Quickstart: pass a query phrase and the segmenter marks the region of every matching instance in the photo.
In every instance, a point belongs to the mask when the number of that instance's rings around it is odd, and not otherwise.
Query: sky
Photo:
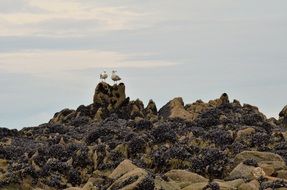
[[[176,96],[183,97],[185,103],[191,103],[199,99],[206,101],[217,98],[224,92],[228,93],[231,100],[236,99],[242,103],[247,103],[258,106],[260,111],[270,117],[277,117],[282,108],[287,104],[287,4],[287,0],[182,0],[178,1],[172,0],[71,0],[0,0],[0,127],[20,129],[45,123],[57,112],[65,108],[75,109],[80,105],[87,105],[91,103],[95,87],[99,81],[99,74],[104,70],[110,72],[116,69],[126,85],[126,94],[133,99],[141,99],[145,104],[152,98],[159,108]]]

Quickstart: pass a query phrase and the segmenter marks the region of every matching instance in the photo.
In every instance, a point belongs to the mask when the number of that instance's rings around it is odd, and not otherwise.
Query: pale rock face
[[[266,161],[278,161],[284,163],[284,161],[280,155],[269,152],[250,151],[244,151],[238,154],[237,154],[234,160],[234,164],[237,164],[245,160],[249,159],[253,159],[257,161],[257,162]]]
[[[182,188],[183,188],[195,183],[206,182],[210,181],[206,178],[195,173],[186,171],[187,170],[172,170],[168,172],[164,174],[164,175],[168,177],[175,182]]]
[[[243,183],[245,184],[240,185],[238,189],[241,190],[258,190],[260,186],[259,182],[257,180],[253,180],[247,183]]]
[[[193,121],[195,119],[202,113],[210,109],[215,108],[224,104],[225,104],[229,103],[229,99],[227,94],[225,93],[223,94],[222,94],[220,98],[213,100],[212,100],[207,103],[202,102],[204,101],[199,100],[194,103],[190,104],[184,105],[183,99],[180,97],[175,98],[169,102],[163,107],[159,110],[159,115],[165,118],[169,118],[173,119],[177,118],[189,121]]]
[[[230,179],[241,178],[253,179],[253,176],[252,171],[256,168],[253,166],[249,166],[242,163],[241,163],[238,165],[230,172],[229,177]]]
[[[149,176],[148,177],[148,172],[143,169],[136,166],[129,160],[124,160],[124,161],[120,163],[118,167],[109,175],[109,178],[113,179],[114,183],[107,189],[110,190],[117,189],[128,190],[132,190],[137,188],[141,188],[139,187],[142,186],[150,187],[154,185],[153,182],[150,182],[147,180]],[[143,184],[145,183],[152,183],[150,184]]]
[[[248,127],[244,129],[238,131],[236,135],[236,140],[240,140],[246,138],[246,137],[255,133],[255,129],[250,127]]]
[[[180,97],[176,98],[175,98],[169,102],[162,108],[159,111],[159,115],[163,117],[164,118],[178,118],[191,121],[195,118],[194,117],[191,113],[186,110],[185,111],[183,99]]]

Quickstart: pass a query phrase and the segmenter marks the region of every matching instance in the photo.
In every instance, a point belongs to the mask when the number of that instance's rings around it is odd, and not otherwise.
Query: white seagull
[[[111,78],[115,83],[120,80],[122,79],[115,73],[118,72],[113,70],[112,73]]]
[[[105,70],[104,72],[100,74],[100,79],[102,79],[102,81],[106,81],[104,80],[108,78],[108,75]]]

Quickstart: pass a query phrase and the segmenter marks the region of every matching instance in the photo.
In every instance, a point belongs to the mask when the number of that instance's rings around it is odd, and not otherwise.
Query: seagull
[[[102,79],[102,81],[105,81],[106,78],[108,78],[108,75],[105,70],[104,72],[100,74],[100,79]]]
[[[113,70],[112,73],[111,78],[115,83],[120,80],[122,79],[115,73],[118,72]]]

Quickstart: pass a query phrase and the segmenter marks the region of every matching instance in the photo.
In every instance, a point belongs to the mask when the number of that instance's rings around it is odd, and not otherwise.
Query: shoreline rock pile
[[[151,99],[146,107],[140,99],[132,101],[125,95],[125,85],[121,83],[112,86],[102,81],[96,88],[92,104],[79,106],[76,110],[65,109],[55,114],[49,122],[36,127],[25,128],[19,131],[0,128],[0,189],[40,189],[95,190],[188,190],[215,190],[222,189],[226,190],[287,189],[287,106],[280,112],[278,121],[273,118],[269,119],[254,106],[247,104],[241,105],[239,101],[235,100],[231,102],[225,93],[219,98],[206,103],[200,100],[194,103],[185,105],[181,97],[175,98],[158,110],[155,104]]]

